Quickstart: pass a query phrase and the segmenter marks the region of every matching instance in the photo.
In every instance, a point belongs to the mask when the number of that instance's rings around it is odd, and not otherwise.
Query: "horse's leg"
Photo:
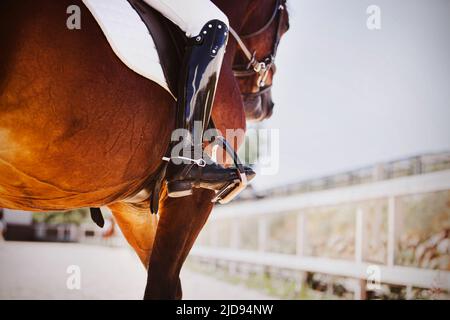
[[[150,213],[148,205],[144,207],[126,203],[116,203],[108,206],[112,212],[114,217],[126,239],[133,248],[146,268],[148,267],[150,257],[157,228],[158,220],[157,216]]]
[[[151,255],[149,264],[147,285],[144,299],[181,299],[181,286],[179,275],[183,264],[199,233],[207,220],[212,208],[211,200],[213,196],[212,191],[200,190],[195,190],[192,196],[180,198],[171,198],[167,197],[165,191],[161,203],[161,214]]]
[[[198,235],[206,222],[213,207],[211,200],[214,194],[211,190],[196,189],[192,196],[180,198],[169,198],[164,190],[160,202],[160,216],[149,264],[147,285],[145,293],[145,299],[181,299],[181,286],[179,275],[183,264]],[[225,128],[245,129],[245,119],[240,92],[232,72],[232,57],[229,53],[225,58],[213,110],[213,117],[216,125],[225,135]],[[243,137],[240,137],[239,141],[243,142]]]

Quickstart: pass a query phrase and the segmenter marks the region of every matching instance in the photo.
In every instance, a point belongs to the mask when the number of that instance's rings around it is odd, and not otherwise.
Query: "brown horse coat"
[[[21,0],[2,0],[0,7],[0,207],[35,211],[60,210],[83,207],[108,205],[127,239],[149,270],[146,298],[172,298],[181,296],[178,274],[184,261],[212,208],[210,191],[196,191],[192,197],[172,200],[162,195],[160,217],[149,215],[148,200],[136,205],[122,201],[137,193],[147,184],[161,162],[161,158],[168,145],[174,122],[175,107],[173,99],[164,89],[128,69],[113,53],[98,26],[80,0]],[[231,69],[237,46],[230,40],[221,74],[213,114],[216,125],[222,131],[227,128],[245,129],[245,119],[240,91]],[[236,8],[229,0],[215,1],[229,17],[231,24],[237,29],[246,15],[242,8],[248,8],[251,0],[240,1],[240,8]],[[68,30],[66,26],[66,8],[74,3],[82,8],[82,30]],[[270,13],[274,0],[264,0],[266,10],[257,14],[262,22]]]

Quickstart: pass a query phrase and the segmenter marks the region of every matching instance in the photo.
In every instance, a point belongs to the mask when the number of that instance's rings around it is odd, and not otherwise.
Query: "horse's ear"
[[[100,208],[90,208],[90,212],[92,220],[101,228],[103,228],[105,221],[104,219],[101,211]]]

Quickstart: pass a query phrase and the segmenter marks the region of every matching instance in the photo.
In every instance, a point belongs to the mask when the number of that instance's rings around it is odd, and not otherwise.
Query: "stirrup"
[[[244,167],[239,157],[232,147],[229,145],[228,141],[221,136],[218,136],[214,139],[219,141],[222,145],[227,153],[233,157],[233,161],[236,167],[239,179],[229,182],[221,189],[217,191],[215,197],[211,201],[215,203],[225,204],[230,202],[240,194],[247,186],[248,182]]]
[[[242,173],[238,170],[240,179],[229,183],[221,189],[222,190],[217,191],[215,196],[212,200],[213,204],[217,202],[221,204],[225,204],[230,202],[235,198],[246,188],[248,184],[246,174]]]

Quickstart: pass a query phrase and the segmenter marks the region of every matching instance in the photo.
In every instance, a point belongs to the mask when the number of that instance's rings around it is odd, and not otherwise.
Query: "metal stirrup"
[[[221,136],[218,136],[214,139],[221,143],[227,153],[232,156],[234,164],[235,164],[239,179],[233,181],[229,183],[224,187],[221,190],[217,191],[215,196],[212,200],[213,203],[218,202],[221,204],[225,204],[230,202],[236,197],[247,187],[248,183],[247,178],[244,167],[238,155],[237,154],[225,138]]]

